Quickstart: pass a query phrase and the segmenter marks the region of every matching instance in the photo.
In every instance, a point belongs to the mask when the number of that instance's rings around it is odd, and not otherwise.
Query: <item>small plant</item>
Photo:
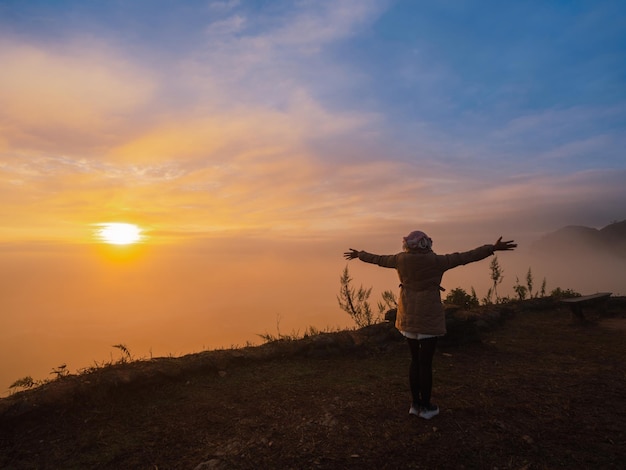
[[[489,305],[493,304],[492,297],[493,288],[491,286],[487,291],[486,295],[481,299],[481,303],[484,305]]]
[[[528,297],[529,299],[541,297],[545,297],[546,287],[546,279],[544,276],[540,290],[536,292],[533,291],[534,284],[534,280],[531,268],[529,266],[526,276],[526,285],[524,286],[520,284],[519,280],[516,276],[516,283],[513,288],[517,295],[519,300],[524,300]]]
[[[490,305],[492,295],[496,296],[495,297],[495,303],[500,303],[500,298],[497,291],[497,286],[502,283],[503,279],[503,272],[504,272],[499,264],[497,255],[495,256],[490,263],[490,277],[493,283],[492,287],[488,291],[487,298]]]
[[[524,286],[519,283],[519,279],[520,278],[516,277],[516,283],[513,287],[513,289],[517,295],[519,300],[521,301],[525,300],[528,293],[528,287]]]
[[[120,360],[119,359],[119,363],[124,363],[131,362],[133,359],[131,354],[130,351],[125,344],[120,343],[120,344],[113,345],[112,347],[119,349],[122,353],[123,354]]]
[[[19,388],[29,389],[38,385],[42,382],[38,381],[36,381],[30,376],[26,376],[19,379],[12,383],[9,387],[10,389]]]
[[[529,267],[526,277],[526,280],[528,291],[530,298],[536,297],[536,295],[533,295],[533,286],[534,282],[532,274],[531,268]]]
[[[546,290],[547,284],[546,279],[544,276],[541,287],[539,295],[541,297],[545,297]]]
[[[337,297],[338,302],[341,309],[347,312],[359,328],[371,325],[380,319],[380,314],[375,318],[368,300],[371,294],[372,288],[365,289],[361,285],[358,290],[351,286],[352,278],[350,277],[348,267],[346,266],[340,279],[341,286],[339,295]]]
[[[391,290],[387,290],[382,293],[382,301],[379,301],[378,304],[379,313],[382,314],[389,310],[397,308],[398,305],[396,296]]]
[[[300,335],[299,331],[294,331],[290,334],[282,334],[280,330],[280,323],[282,319],[281,315],[277,313],[276,320],[276,335],[267,332],[264,334],[256,334],[261,338],[267,343],[282,340],[294,340],[298,339]]]
[[[328,327],[324,330],[320,330],[319,328],[312,326],[308,327],[302,335],[299,330],[295,330],[288,334],[281,334],[279,327],[279,321],[277,321],[277,333],[275,334],[269,333],[267,332],[263,334],[257,334],[265,343],[269,343],[279,341],[294,341],[305,338],[322,334],[324,332],[328,332],[333,331]],[[248,344],[245,346],[252,346],[252,344]]]
[[[305,338],[310,337],[317,336],[325,332],[330,332],[331,328],[327,327],[326,330],[322,330],[318,328],[313,326],[309,326],[305,331],[304,335],[302,336]]]
[[[544,276],[540,290],[534,293],[533,292],[533,285],[534,285],[532,272],[530,267],[529,267],[526,278],[529,297],[532,298],[544,297],[546,290],[546,279]]]
[[[69,370],[67,370],[67,366],[65,363],[61,365],[55,368],[54,367],[50,373],[51,374],[56,374],[56,379],[69,375]]]
[[[302,337],[299,330],[295,330],[288,334],[280,334],[276,335],[267,332],[263,334],[257,334],[263,341],[267,343],[279,341],[294,341],[299,339]]]

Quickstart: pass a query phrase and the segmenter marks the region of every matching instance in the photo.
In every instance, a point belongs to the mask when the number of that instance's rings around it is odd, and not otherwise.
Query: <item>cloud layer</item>
[[[12,221],[0,236],[41,238],[46,225],[49,238],[68,239],[73,228],[116,218],[147,224],[162,232],[194,233],[246,230],[291,235],[304,231],[324,233],[423,224],[537,224],[536,230],[549,230],[567,223],[602,225],[624,216],[624,116],[623,67],[612,54],[622,50],[624,36],[610,19],[619,7],[610,2],[572,10],[551,10],[552,27],[532,15],[525,20],[500,5],[482,13],[490,20],[513,21],[512,32],[496,27],[490,36],[481,29],[481,16],[454,5],[418,9],[400,2],[347,0],[336,2],[274,2],[270,5],[241,2],[190,2],[185,8],[166,1],[150,11],[122,4],[96,9],[71,1],[29,17],[34,7],[4,6],[6,31],[0,38],[0,103],[0,188],[3,219]],[[468,20],[449,38],[425,23],[429,21],[452,29],[464,18]],[[565,70],[571,73],[567,84],[553,81]],[[586,38],[586,51],[574,30],[593,34]],[[525,26],[536,26],[534,36],[523,32]],[[417,33],[410,25],[423,25]],[[596,30],[607,19],[605,30]]]

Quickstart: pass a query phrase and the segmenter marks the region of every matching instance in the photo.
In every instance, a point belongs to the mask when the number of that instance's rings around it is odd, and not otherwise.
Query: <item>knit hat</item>
[[[432,239],[423,232],[419,231],[413,231],[407,236],[403,238],[403,249],[406,251],[431,251],[432,247]]]

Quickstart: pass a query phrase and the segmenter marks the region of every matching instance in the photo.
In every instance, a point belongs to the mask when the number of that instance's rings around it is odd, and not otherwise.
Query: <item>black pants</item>
[[[437,342],[437,336],[420,340],[407,338],[411,354],[411,360],[409,374],[410,387],[414,405],[430,405],[432,386],[432,363]]]

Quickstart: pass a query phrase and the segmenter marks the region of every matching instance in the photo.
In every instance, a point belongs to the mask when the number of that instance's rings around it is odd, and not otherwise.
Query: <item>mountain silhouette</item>
[[[572,255],[579,254],[602,254],[626,258],[626,220],[614,222],[601,229],[597,229],[584,226],[567,226],[546,235],[532,244],[531,249],[536,254]]]

